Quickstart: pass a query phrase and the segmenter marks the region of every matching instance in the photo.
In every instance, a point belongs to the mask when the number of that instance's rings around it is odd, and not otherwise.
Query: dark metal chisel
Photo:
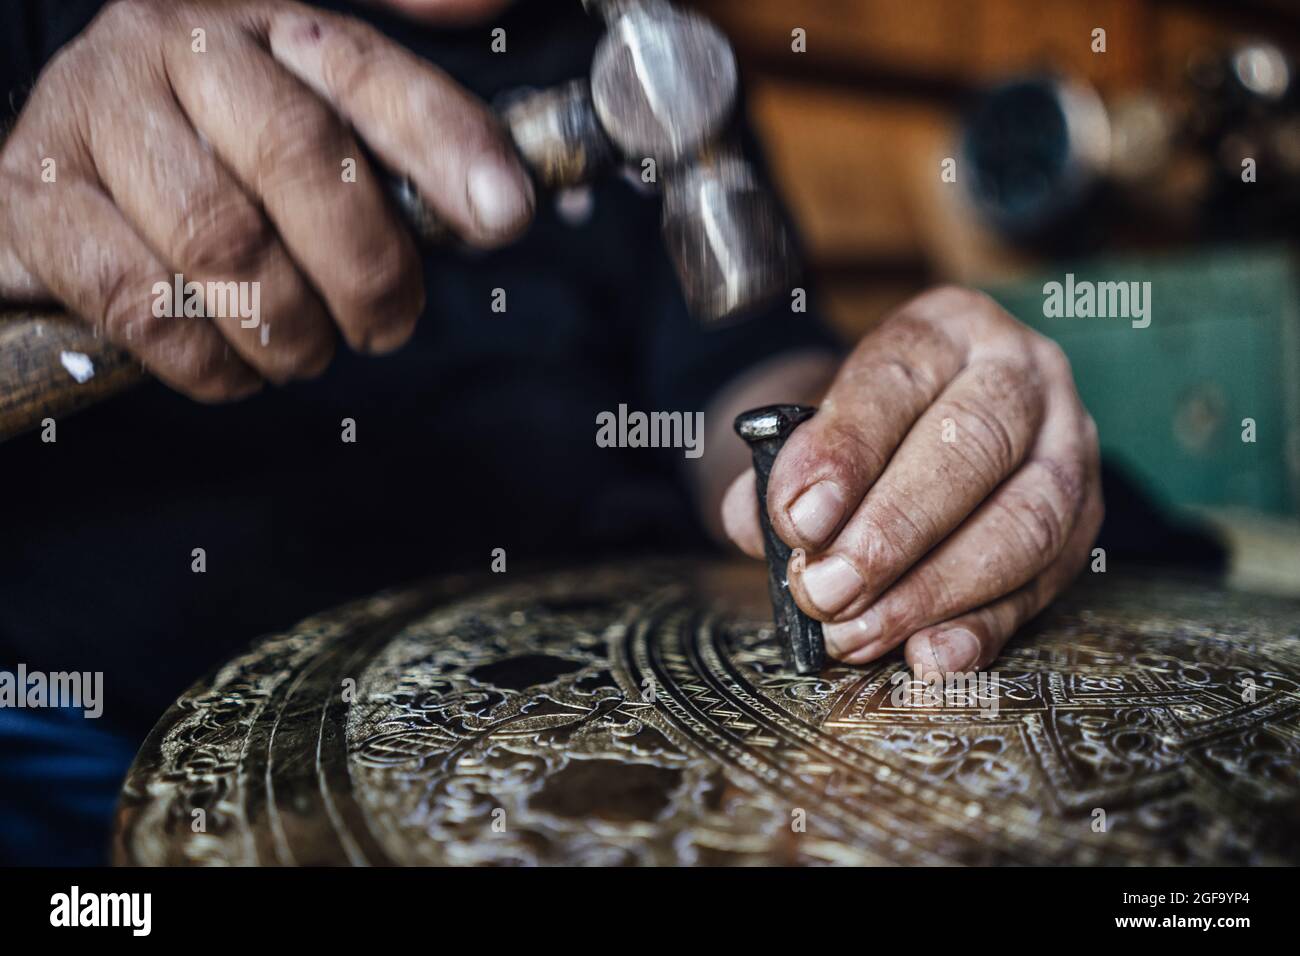
[[[807,616],[796,604],[789,591],[787,571],[791,550],[774,532],[768,513],[766,501],[768,480],[777,455],[794,429],[817,411],[815,407],[799,405],[773,405],[750,410],[738,416],[735,422],[735,430],[751,447],[756,478],[756,487],[769,576],[769,590],[777,633],[798,674],[818,673],[824,665],[825,653],[821,623]]]

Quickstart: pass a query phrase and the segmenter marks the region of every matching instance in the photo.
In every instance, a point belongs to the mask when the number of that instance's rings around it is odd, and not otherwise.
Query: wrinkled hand
[[[420,258],[357,142],[359,136],[383,164],[410,177],[424,199],[465,240],[484,247],[509,240],[527,224],[533,205],[532,187],[490,110],[440,72],[358,21],[287,2],[124,2],[113,3],[47,66],[0,156],[0,300],[56,299],[136,356],[166,383],[200,400],[236,399],[263,384],[318,375],[332,358],[336,328],[355,351],[386,352],[406,341],[424,304]],[[255,327],[230,314],[207,321],[154,315],[154,284],[178,273],[197,283],[259,282],[260,316]],[[442,13],[455,19],[502,4],[493,0],[408,0],[407,11],[429,19]],[[355,163],[354,182],[345,172],[347,160]]]
[[[788,570],[792,594],[803,611],[824,622],[827,652],[847,664],[865,664],[904,642],[907,662],[922,673],[966,671],[989,665],[1014,631],[1047,604],[1083,567],[1103,516],[1096,427],[1076,394],[1068,362],[1058,346],[1020,324],[983,294],[947,287],[917,297],[864,338],[839,371],[816,416],[793,433],[773,467],[766,503],[776,532],[794,549]],[[729,535],[749,555],[763,554],[752,469],[733,482],[723,502],[723,521]]]

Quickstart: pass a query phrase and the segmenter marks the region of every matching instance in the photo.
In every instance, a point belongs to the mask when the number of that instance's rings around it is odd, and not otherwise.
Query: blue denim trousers
[[[101,726],[100,721],[85,718],[79,709],[16,709],[0,706],[0,865],[85,866],[107,864],[116,797],[139,743]]]

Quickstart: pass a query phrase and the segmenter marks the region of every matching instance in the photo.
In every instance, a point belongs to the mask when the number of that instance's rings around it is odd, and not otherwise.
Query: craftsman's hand
[[[0,301],[58,300],[139,358],[166,383],[200,400],[224,400],[250,393],[266,379],[277,383],[321,373],[332,357],[337,329],[351,348],[372,353],[393,350],[409,337],[423,304],[420,258],[357,138],[386,166],[410,177],[427,203],[468,242],[488,247],[509,240],[527,224],[534,203],[530,183],[490,110],[440,72],[358,21],[287,2],[137,2],[113,3],[45,69],[0,156]],[[157,316],[155,283],[171,284],[175,273],[194,283],[257,283],[257,321],[228,307],[213,319]],[[442,10],[455,19],[499,4],[490,0],[411,0],[408,11],[429,20]]]
[[[828,654],[850,664],[868,663],[903,642],[908,663],[923,673],[964,671],[988,665],[1014,631],[1056,595],[1083,567],[1102,518],[1097,433],[1075,390],[1068,362],[1057,345],[1026,328],[981,293],[942,288],[913,300],[864,339],[840,369],[815,416],[795,431],[774,464],[766,500],[775,530],[794,550],[787,572],[799,607],[823,622]],[[731,538],[754,557],[762,554],[752,469],[734,482],[723,501],[723,521]]]

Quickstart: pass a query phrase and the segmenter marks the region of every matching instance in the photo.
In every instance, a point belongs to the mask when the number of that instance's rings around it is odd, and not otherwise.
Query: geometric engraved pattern
[[[934,698],[908,682],[899,653],[864,668],[834,667],[804,678],[787,669],[761,605],[762,574],[721,569],[643,564],[530,578],[514,585],[454,583],[371,598],[306,621],[288,633],[265,639],[181,696],[145,743],[124,786],[115,843],[118,862],[141,864],[1107,864],[1300,863],[1300,604],[1221,591],[1203,582],[1090,575],[1011,643],[985,680]]]

